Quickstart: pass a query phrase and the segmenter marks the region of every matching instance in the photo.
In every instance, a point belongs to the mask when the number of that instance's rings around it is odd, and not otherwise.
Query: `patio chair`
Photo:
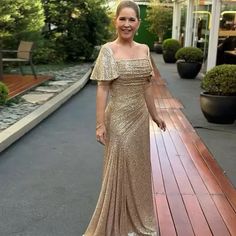
[[[5,62],[17,62],[19,66],[21,74],[24,75],[22,67],[21,68],[22,63],[29,63],[33,74],[36,80],[37,78],[37,77],[32,60],[32,56],[33,42],[22,41],[21,40],[17,50],[0,50],[1,56],[2,58],[0,64],[1,62],[1,71],[3,71],[2,69],[4,61]],[[16,55],[16,57],[12,57],[6,58],[4,57],[4,53],[15,53]]]

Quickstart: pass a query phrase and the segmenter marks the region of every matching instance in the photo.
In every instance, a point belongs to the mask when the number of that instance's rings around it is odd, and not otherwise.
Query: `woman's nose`
[[[131,25],[130,24],[129,20],[128,19],[126,20],[124,25],[127,26]]]

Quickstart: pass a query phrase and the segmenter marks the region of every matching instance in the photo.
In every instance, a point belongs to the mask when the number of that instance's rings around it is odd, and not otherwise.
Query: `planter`
[[[181,78],[192,79],[196,77],[201,69],[202,64],[197,62],[196,63],[192,62],[189,62],[177,61],[177,70]]]
[[[163,51],[163,58],[166,64],[167,63],[175,63],[176,62],[175,53],[174,51],[173,53],[171,52]]]
[[[225,124],[233,124],[236,118],[236,95],[234,96],[230,96],[212,95],[202,92],[200,95],[200,103],[201,109],[208,122],[212,123]]]
[[[160,43],[154,43],[154,51],[159,54],[162,54],[162,44]]]

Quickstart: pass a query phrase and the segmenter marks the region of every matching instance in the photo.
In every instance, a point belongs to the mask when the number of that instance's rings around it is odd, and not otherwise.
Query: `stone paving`
[[[70,86],[71,85],[81,79],[87,72],[90,68],[92,64],[90,63],[84,63],[75,66],[69,67],[65,69],[57,71],[49,71],[39,74],[44,74],[51,75],[54,77],[53,81],[48,81],[22,95],[18,96],[17,101],[12,103],[7,106],[0,107],[0,132],[7,128],[30,113],[35,110],[47,101]]]

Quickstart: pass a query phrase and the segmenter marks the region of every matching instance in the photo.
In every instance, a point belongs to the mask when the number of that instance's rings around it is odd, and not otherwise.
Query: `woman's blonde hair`
[[[118,5],[116,11],[116,19],[119,15],[121,10],[125,8],[132,8],[135,12],[138,19],[140,19],[140,9],[138,5],[138,3],[137,5],[134,1],[130,0],[122,0]]]

